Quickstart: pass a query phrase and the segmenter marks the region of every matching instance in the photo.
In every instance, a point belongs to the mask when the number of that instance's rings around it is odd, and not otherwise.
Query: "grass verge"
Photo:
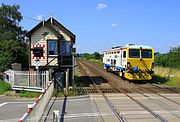
[[[101,60],[95,59],[89,59],[89,61],[99,64],[103,65],[103,62]]]
[[[180,87],[180,70],[173,68],[157,67],[154,68],[155,74],[153,78],[153,82],[157,82],[156,83],[168,86],[176,87]]]
[[[1,80],[0,81],[0,95],[5,93],[6,92],[11,90],[11,88],[10,84],[5,82]]]
[[[19,96],[22,97],[31,98],[35,98],[40,97],[38,96],[42,93],[36,92],[24,91],[20,91]]]

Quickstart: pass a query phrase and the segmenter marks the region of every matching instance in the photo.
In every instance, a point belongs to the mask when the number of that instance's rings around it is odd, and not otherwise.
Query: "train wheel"
[[[109,68],[107,66],[106,71],[109,72]]]

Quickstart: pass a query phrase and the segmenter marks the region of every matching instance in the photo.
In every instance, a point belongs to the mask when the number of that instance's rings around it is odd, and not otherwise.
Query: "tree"
[[[0,71],[4,71],[10,68],[11,68],[11,64],[15,62],[17,63],[21,63],[23,67],[23,68],[28,67],[28,50],[27,45],[20,42],[14,41],[15,40],[11,40],[7,41],[2,41],[0,44],[0,63],[1,61],[0,66]]]
[[[0,7],[0,24],[1,22],[0,27],[0,41],[7,40],[18,40],[19,35],[20,36],[22,36],[23,33],[24,35],[24,30],[23,32],[22,27],[19,26],[19,22],[22,20],[22,16],[19,10],[20,8],[20,6],[19,5],[15,5],[15,4],[11,6],[12,5],[8,5],[2,4]]]
[[[169,52],[166,54],[160,54],[155,56],[155,65],[166,67],[180,68],[180,47],[175,47],[171,48]]]
[[[94,52],[93,54],[95,59],[100,59],[101,57],[101,56],[98,52]]]
[[[22,16],[19,10],[21,6],[17,5],[8,5],[2,4],[0,7],[0,72],[2,72],[10,68],[12,63],[21,63],[23,68],[27,68],[28,66],[28,47],[27,43],[24,43],[24,35],[28,32],[25,30],[23,30],[19,23],[22,19]]]

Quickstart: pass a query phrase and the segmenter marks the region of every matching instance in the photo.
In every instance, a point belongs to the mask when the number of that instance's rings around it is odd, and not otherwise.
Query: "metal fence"
[[[41,72],[33,71],[14,71],[10,70],[7,75],[8,75],[8,80],[12,87],[12,89],[17,90],[37,91],[41,91],[40,92],[44,90],[49,82],[49,71],[39,71]]]

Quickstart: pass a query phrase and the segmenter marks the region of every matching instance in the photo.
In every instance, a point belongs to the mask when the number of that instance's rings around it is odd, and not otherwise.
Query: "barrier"
[[[20,122],[38,122],[40,121],[45,110],[47,105],[50,100],[52,95],[53,95],[54,87],[54,81],[51,81],[46,88],[44,92],[45,93],[42,93],[39,97],[32,105],[28,105],[28,110],[22,117],[19,121]]]

